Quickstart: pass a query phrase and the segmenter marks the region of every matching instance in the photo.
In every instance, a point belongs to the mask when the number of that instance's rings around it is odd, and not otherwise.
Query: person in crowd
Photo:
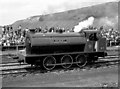
[[[29,31],[29,30],[28,28],[24,29],[21,28],[21,25],[19,26],[17,31],[14,31],[12,26],[3,26],[2,29],[2,33],[1,38],[0,45],[5,46],[18,45],[23,44],[25,43],[25,39],[26,35]],[[91,27],[91,29],[101,30],[100,31],[103,37],[106,37],[107,40],[116,42],[117,39],[120,38],[120,32],[117,32],[119,31],[112,29],[114,28],[108,29],[104,29],[102,25],[99,29],[96,27]],[[42,27],[36,28],[36,32],[46,33],[47,32],[55,32],[62,33],[66,31],[69,32],[74,32],[74,26],[72,29],[68,29],[67,27],[67,29],[58,27],[59,26],[55,27],[51,27],[48,29],[47,25],[44,29],[40,28]]]
[[[49,30],[49,32],[54,32],[54,27],[51,27]]]

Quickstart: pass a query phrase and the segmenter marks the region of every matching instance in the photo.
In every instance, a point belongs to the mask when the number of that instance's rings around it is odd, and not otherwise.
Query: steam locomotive
[[[107,56],[106,49],[106,38],[102,37],[100,33],[100,31],[96,30],[84,30],[79,33],[75,32],[71,32],[55,33],[57,32],[49,33],[51,32],[45,33],[29,33],[26,37],[25,46],[26,44],[26,50],[24,54],[23,53],[19,54],[19,55],[22,60],[23,58],[25,62],[32,65],[40,66],[40,67],[45,69],[46,70],[51,70],[56,67],[55,66],[59,65],[66,69],[71,67],[74,63],[75,64],[80,68],[84,66],[88,63],[97,61],[98,59],[98,57],[103,57]]]

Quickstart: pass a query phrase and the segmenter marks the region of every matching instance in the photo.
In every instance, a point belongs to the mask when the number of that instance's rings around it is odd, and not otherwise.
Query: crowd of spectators
[[[112,29],[107,29],[109,30],[104,30],[103,29],[102,34],[106,39],[107,37],[107,40],[115,41],[119,38],[117,37],[120,37],[120,32],[117,31]]]
[[[25,36],[26,32],[25,31],[20,28],[22,27],[20,27],[15,31],[14,31],[12,26],[4,26],[2,29],[2,34],[1,38],[2,36],[0,43],[0,45],[5,46],[10,46],[19,45],[23,45],[25,41]]]
[[[18,26],[18,27],[15,31],[12,26],[4,26],[2,27],[2,31],[0,43],[1,46],[11,46],[20,45],[24,45],[25,41],[26,34],[31,31],[32,33],[32,31],[35,32],[47,33],[48,32],[61,32],[59,33],[65,32],[65,29],[64,28],[60,28],[56,27],[58,28],[52,27],[48,29],[47,25],[44,29],[40,27],[39,28],[31,29],[25,28],[27,29],[22,29],[21,26],[22,25]]]
[[[67,28],[68,29],[58,27],[54,27],[48,28],[47,25],[44,29],[40,27],[39,28],[31,29],[25,28],[27,29],[22,29],[20,25],[15,31],[12,26],[4,26],[2,29],[2,38],[0,42],[0,45],[5,46],[11,46],[20,45],[24,45],[25,41],[25,39],[27,32],[31,31],[30,30],[34,32],[39,32],[43,33],[52,32],[60,32],[58,33],[67,32],[74,32],[74,28],[69,29]],[[115,42],[119,37],[120,39],[120,32],[117,32],[119,31],[112,29],[114,28],[110,29],[105,29],[102,27],[101,27],[98,29],[95,27],[91,27],[87,29],[93,29],[101,30],[102,36],[106,37],[106,39],[110,41],[114,41]]]
[[[106,45],[110,46],[115,45],[120,45],[120,32],[117,31],[117,29],[110,28],[112,29],[102,29],[101,34],[102,32],[102,36],[106,38],[108,44]]]
[[[35,29],[35,32],[39,32],[43,33],[52,32],[60,33],[65,32],[74,32],[74,30],[73,29],[75,28],[70,28],[72,29],[66,28],[67,29],[63,28],[57,27],[52,27],[48,28],[47,25],[45,28],[41,28],[41,27]]]

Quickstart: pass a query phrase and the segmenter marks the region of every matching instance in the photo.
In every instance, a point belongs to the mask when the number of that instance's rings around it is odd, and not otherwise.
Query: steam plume
[[[75,32],[79,32],[84,28],[86,28],[92,25],[93,25],[94,19],[95,18],[91,16],[91,17],[88,18],[88,19],[81,22],[79,22],[79,24],[75,26],[74,31]]]

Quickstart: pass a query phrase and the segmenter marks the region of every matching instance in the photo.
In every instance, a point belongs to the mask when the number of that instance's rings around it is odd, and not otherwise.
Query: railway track
[[[16,74],[20,75],[18,74],[22,74],[33,73],[31,72],[37,73],[34,71],[39,70],[37,71],[42,72],[44,71],[40,71],[40,68],[32,67],[31,66],[31,65],[23,63],[24,64],[16,63],[18,62],[14,62],[10,63],[6,63],[0,64],[0,70],[3,72],[1,73],[0,74],[1,75],[5,76],[4,75]],[[119,63],[120,61],[119,57],[120,58],[119,56],[110,55],[104,58],[99,58],[100,60],[91,65],[87,65],[86,67],[90,67],[94,68],[100,66],[104,66],[115,65]]]
[[[25,63],[21,64],[16,61],[13,62],[8,62],[2,63],[1,62],[0,67],[11,66],[16,66],[19,65],[17,66],[22,65],[29,65]],[[102,59],[106,60],[112,58],[119,58],[119,56],[110,55],[104,58],[101,57],[101,58],[98,59]]]

